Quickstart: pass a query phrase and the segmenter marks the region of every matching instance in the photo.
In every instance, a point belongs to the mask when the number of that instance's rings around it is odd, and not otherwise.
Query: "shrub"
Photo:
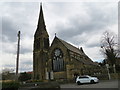
[[[10,81],[12,82],[2,82],[2,90],[9,90],[7,89],[12,90],[17,90],[19,87],[19,83],[14,81]]]
[[[111,74],[111,79],[120,79],[120,73],[111,73],[110,76]]]
[[[19,81],[26,81],[31,79],[32,75],[28,73],[24,72],[25,73],[21,73],[19,77]]]
[[[100,80],[108,80],[109,79],[108,74],[99,74],[101,75],[96,75],[96,77]]]

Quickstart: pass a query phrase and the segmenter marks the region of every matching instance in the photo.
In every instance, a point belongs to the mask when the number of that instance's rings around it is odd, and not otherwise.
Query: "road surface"
[[[110,81],[108,80],[107,81],[100,81],[99,83],[96,84],[83,84],[83,85],[78,85],[76,83],[71,83],[71,84],[62,84],[60,86],[61,87],[61,90],[75,90],[76,89],[76,90],[78,89],[81,90],[82,88],[91,88],[91,90],[94,90],[93,88],[101,88],[101,90],[103,90],[103,88],[106,88],[106,89],[104,89],[104,90],[118,90],[118,86],[119,84],[118,84],[118,80],[110,80]],[[32,89],[32,90],[41,90],[41,89],[36,89],[38,86],[27,86],[27,87],[23,87],[23,88],[21,87],[21,88],[19,88],[18,90],[31,90]],[[109,89],[107,89],[108,87]],[[81,88],[81,89],[78,88]],[[67,88],[68,88],[68,89]],[[117,88],[117,89],[116,88]],[[53,90],[54,90],[54,89]],[[96,90],[96,89],[95,90]]]
[[[100,81],[99,83],[93,84],[89,84],[77,85],[76,83],[70,84],[65,84],[61,85],[61,88],[118,88],[118,80],[114,80],[110,81],[108,80],[106,81]]]

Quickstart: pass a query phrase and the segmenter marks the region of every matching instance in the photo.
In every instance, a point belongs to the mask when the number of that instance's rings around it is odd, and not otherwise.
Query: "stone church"
[[[74,46],[61,39],[55,35],[54,40],[53,40],[51,45],[50,46],[49,39],[49,34],[47,32],[45,23],[44,18],[43,10],[42,9],[42,5],[40,5],[40,11],[37,28],[36,31],[34,35],[34,39],[33,56],[33,79],[38,80],[58,80],[62,79],[69,80],[73,80],[74,77],[78,75],[89,74],[89,75],[93,73],[92,72],[91,69],[96,67],[97,66],[84,52],[82,46],[81,48],[77,48]]]

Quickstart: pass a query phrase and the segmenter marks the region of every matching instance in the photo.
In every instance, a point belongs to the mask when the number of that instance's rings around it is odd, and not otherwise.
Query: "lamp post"
[[[115,64],[113,65],[114,73],[116,73],[116,69]]]
[[[105,63],[106,61],[106,66],[109,79],[110,81],[111,78],[109,70],[109,64],[107,64],[106,60]],[[103,46],[101,46],[102,50],[103,48],[105,52],[106,50],[104,46]]]
[[[107,71],[109,79],[110,81],[111,77],[109,71],[109,64],[106,64]]]

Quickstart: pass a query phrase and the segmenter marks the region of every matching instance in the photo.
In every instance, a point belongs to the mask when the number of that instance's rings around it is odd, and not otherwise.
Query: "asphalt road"
[[[106,89],[104,89],[104,90],[119,90],[114,88],[118,88],[118,85],[120,85],[118,84],[118,80],[111,80],[109,81],[108,79],[107,81],[99,81],[99,83],[96,83],[96,84],[83,84],[83,85],[78,85],[76,83],[71,83],[71,84],[62,84],[60,86],[61,87],[61,90],[77,90],[77,89],[81,90],[83,88],[84,89],[84,88],[89,88],[89,90],[90,90],[91,87],[91,90],[97,90],[93,88],[99,88],[103,90],[103,88],[106,88]],[[31,90],[32,89],[32,90],[39,90],[39,89],[34,89],[34,88],[37,88],[37,86],[27,86],[28,87],[20,88],[18,90]],[[81,89],[79,89],[80,87]],[[108,87],[109,89],[107,89]],[[76,88],[76,89],[75,88]],[[41,90],[41,89],[40,89]],[[54,89],[53,90],[54,90]],[[55,90],[56,90],[56,89]]]
[[[93,84],[89,84],[77,85],[76,83],[70,84],[65,84],[61,85],[61,88],[118,88],[119,83],[118,85],[118,80],[109,80],[111,81],[108,80],[106,81],[99,81],[99,83]]]

